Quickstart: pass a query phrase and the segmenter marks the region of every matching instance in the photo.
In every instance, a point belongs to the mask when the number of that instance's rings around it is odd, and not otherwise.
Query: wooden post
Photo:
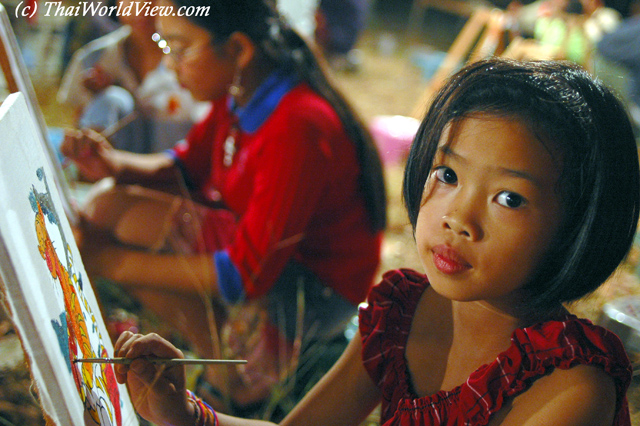
[[[411,116],[418,119],[422,119],[427,106],[430,102],[432,97],[440,88],[447,78],[464,64],[470,51],[476,44],[480,36],[487,25],[491,16],[491,11],[485,8],[481,8],[474,12],[454,41],[438,69],[430,80],[427,86],[415,106]]]

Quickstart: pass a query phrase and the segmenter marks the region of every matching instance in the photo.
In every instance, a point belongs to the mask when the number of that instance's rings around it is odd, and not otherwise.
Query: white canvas
[[[29,75],[23,59],[5,7],[0,2],[0,65],[2,65],[2,72],[7,80],[9,92],[13,93],[19,91],[23,93],[28,109],[36,123],[36,135],[45,153],[45,158],[53,172],[51,178],[61,195],[62,206],[69,220],[73,223],[77,223],[78,218],[72,208],[72,197],[59,160],[49,141],[48,130]]]
[[[138,425],[138,421],[125,387],[117,384],[110,364],[81,364],[71,362],[76,357],[107,357],[113,355],[113,349],[86,273],[68,221],[63,211],[60,196],[52,180],[52,173],[36,133],[36,125],[28,110],[24,97],[21,93],[13,93],[0,105],[0,274],[5,303],[22,343],[48,424],[63,426],[87,425],[114,426]]]

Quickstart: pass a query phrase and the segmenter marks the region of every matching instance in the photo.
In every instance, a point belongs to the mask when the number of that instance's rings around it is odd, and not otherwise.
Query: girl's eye
[[[441,166],[436,169],[434,174],[435,174],[436,179],[444,183],[449,184],[455,184],[457,181],[457,176],[455,172],[450,168],[445,166]]]
[[[501,205],[508,208],[515,209],[520,207],[526,204],[526,200],[521,196],[516,193],[505,191],[502,192],[497,195],[497,202]]]

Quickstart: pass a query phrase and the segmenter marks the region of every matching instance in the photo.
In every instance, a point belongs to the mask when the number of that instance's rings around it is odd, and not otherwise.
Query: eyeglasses
[[[181,62],[187,59],[196,55],[206,48],[210,46],[210,43],[199,44],[185,48],[177,47],[170,47],[167,41],[161,37],[157,32],[152,35],[152,40],[157,43],[158,47],[161,49],[164,54],[169,56],[177,63]]]

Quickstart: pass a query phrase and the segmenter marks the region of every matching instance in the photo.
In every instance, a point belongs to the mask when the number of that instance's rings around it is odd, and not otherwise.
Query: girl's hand
[[[89,181],[94,182],[106,177],[114,176],[117,168],[115,154],[116,151],[103,136],[92,130],[66,130],[65,137],[60,147],[62,154],[72,161],[76,164],[82,176]]]
[[[162,364],[156,364],[149,362],[148,358],[184,358],[182,352],[176,348],[172,344],[155,333],[146,335],[134,334],[125,330],[119,337],[114,347],[114,356],[136,359],[128,365],[120,364],[113,365],[118,383],[126,383],[133,403],[137,412],[146,419],[157,424],[186,425],[193,425],[195,420],[194,406],[188,399],[185,387],[185,371],[184,366],[173,366]]]

